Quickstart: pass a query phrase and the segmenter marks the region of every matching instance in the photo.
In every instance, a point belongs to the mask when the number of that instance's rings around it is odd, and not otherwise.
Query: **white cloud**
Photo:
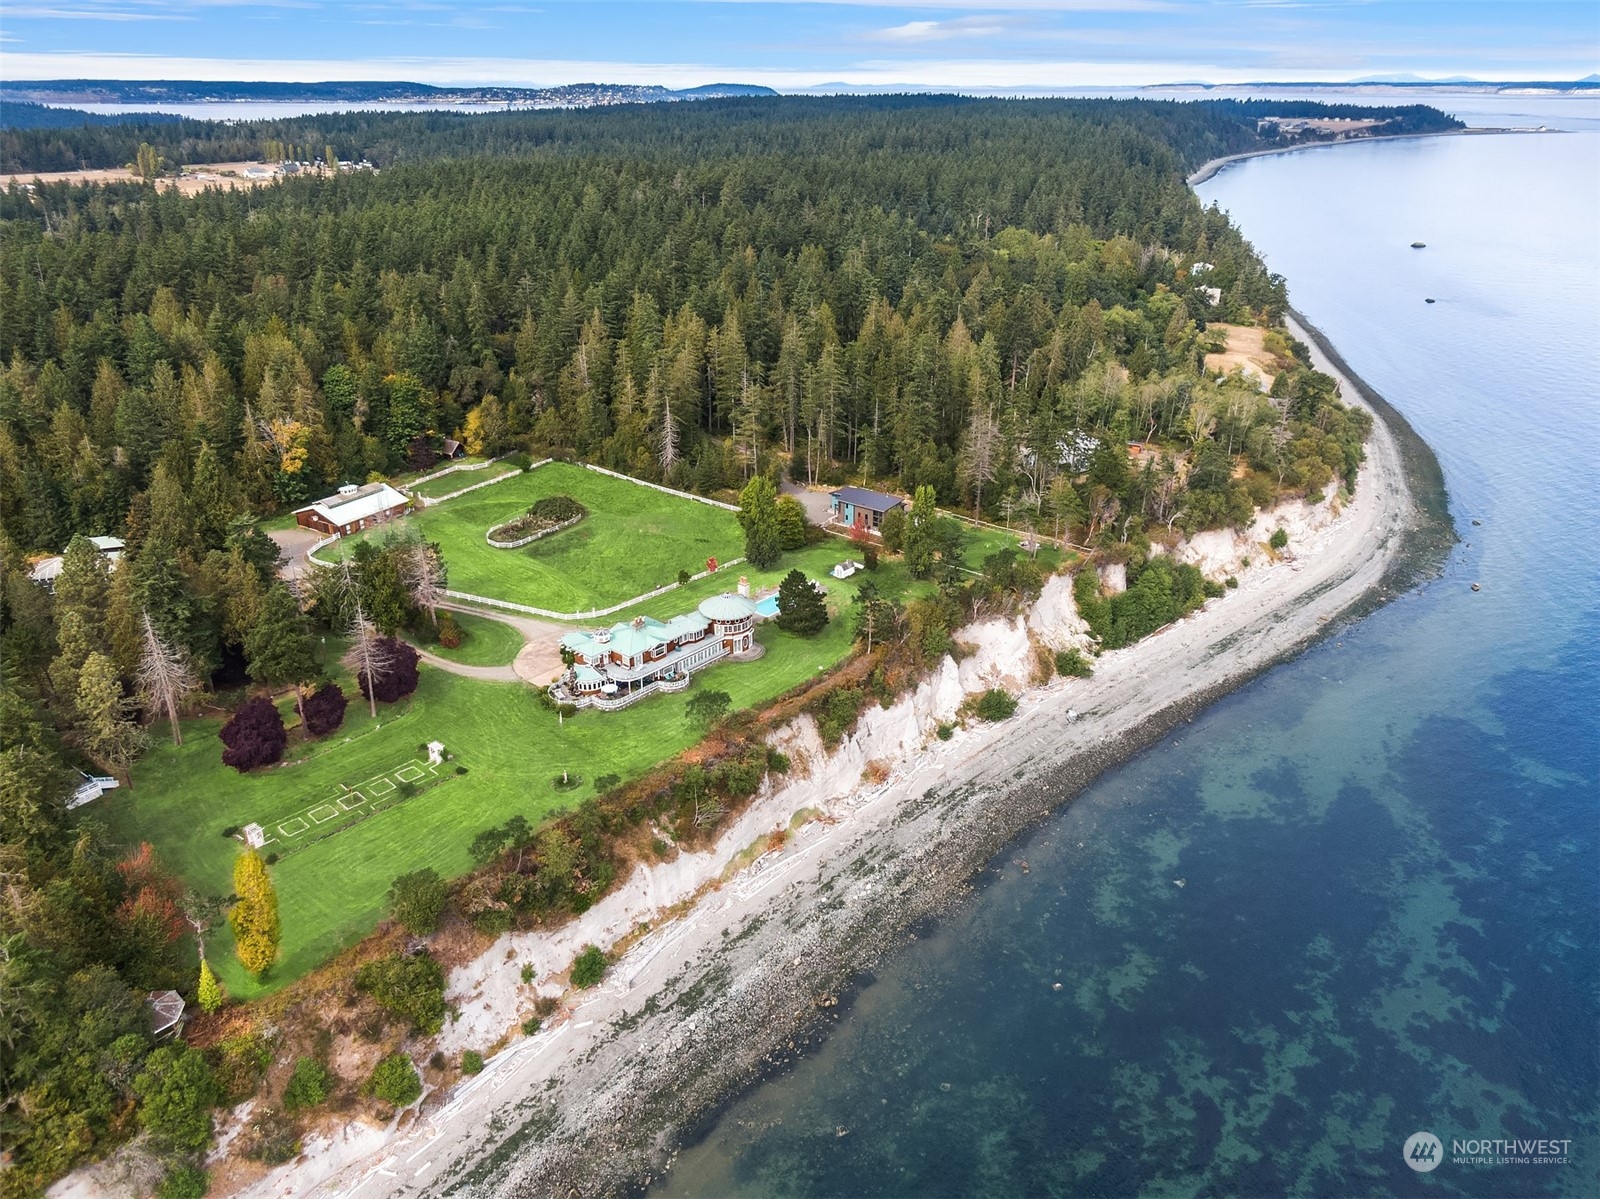
[[[157,12],[139,9],[87,8],[70,8],[27,6],[7,6],[6,16],[11,19],[124,22],[194,20],[192,16],[174,12]]]
[[[1011,22],[994,17],[973,16],[941,21],[919,20],[879,30],[870,35],[871,39],[904,44],[916,44],[960,38],[976,38],[997,36],[1012,31],[1015,27]]]

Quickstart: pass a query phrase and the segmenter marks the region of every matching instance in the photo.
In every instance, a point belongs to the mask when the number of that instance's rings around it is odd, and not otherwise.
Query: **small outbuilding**
[[[185,1012],[185,1002],[176,990],[152,991],[147,994],[146,1004],[148,1009],[152,1036],[176,1035],[180,1031]]]
[[[854,486],[846,486],[830,492],[830,512],[832,521],[850,528],[876,531],[881,525],[884,515],[892,510],[904,507],[904,501],[898,497]]]
[[[63,570],[64,560],[63,555],[53,555],[36,561],[30,568],[30,577],[33,581],[53,588],[55,580]],[[94,536],[87,538],[98,552],[105,558],[113,570],[117,567],[123,557],[124,545],[123,539],[107,536]]]
[[[340,488],[337,494],[297,510],[295,514],[298,525],[329,534],[346,535],[384,523],[404,514],[409,506],[408,498],[384,481],[358,486],[351,484]]]
[[[442,440],[442,457],[449,459],[458,459],[465,455],[465,447],[461,442],[454,439],[446,438]]]

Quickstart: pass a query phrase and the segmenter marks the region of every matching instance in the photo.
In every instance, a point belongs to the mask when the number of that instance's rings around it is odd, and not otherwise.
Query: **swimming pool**
[[[756,611],[762,618],[773,618],[779,615],[778,597],[774,594],[763,598],[756,603]]]

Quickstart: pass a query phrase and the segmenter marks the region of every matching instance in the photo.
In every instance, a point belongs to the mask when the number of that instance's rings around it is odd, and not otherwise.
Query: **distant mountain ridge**
[[[328,81],[312,83],[249,82],[180,80],[137,81],[101,79],[61,79],[29,81],[0,81],[0,102],[29,102],[54,105],[117,104],[145,105],[244,102],[312,103],[329,102],[343,105],[369,103],[505,104],[509,107],[588,107],[613,104],[777,95],[773,89],[754,84],[714,83],[686,89],[671,89],[656,85],[582,83],[539,88],[482,86],[444,87],[404,81]]]

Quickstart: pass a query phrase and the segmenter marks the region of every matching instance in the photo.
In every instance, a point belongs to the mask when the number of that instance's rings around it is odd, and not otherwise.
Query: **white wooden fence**
[[[445,594],[452,599],[563,621],[581,621],[607,616],[642,602],[665,595],[683,585],[674,582],[608,607],[592,609],[586,612],[559,612],[509,601],[451,590],[447,590]],[[745,561],[740,557],[719,564],[717,574]],[[690,583],[709,577],[713,572],[706,570],[690,576]]]
[[[502,460],[501,458],[490,458],[480,462],[465,463],[457,462],[433,472],[423,475],[404,484],[398,485],[399,490],[409,490],[438,478],[446,477],[452,473],[484,470]]]
[[[586,469],[660,492],[733,512],[739,511],[739,506],[646,481],[592,464],[584,463]]]
[[[520,548],[544,537],[552,535],[571,527],[585,517],[581,514],[547,527],[526,536],[508,541],[498,541],[493,535],[494,529],[504,526],[496,526],[485,533],[487,545],[499,549],[515,549]]]
[[[438,497],[413,496],[413,501],[424,507],[431,507],[482,488],[488,487],[514,477],[524,472],[513,469],[495,477],[457,490]],[[550,457],[528,466],[527,470],[536,469],[550,462]]]

